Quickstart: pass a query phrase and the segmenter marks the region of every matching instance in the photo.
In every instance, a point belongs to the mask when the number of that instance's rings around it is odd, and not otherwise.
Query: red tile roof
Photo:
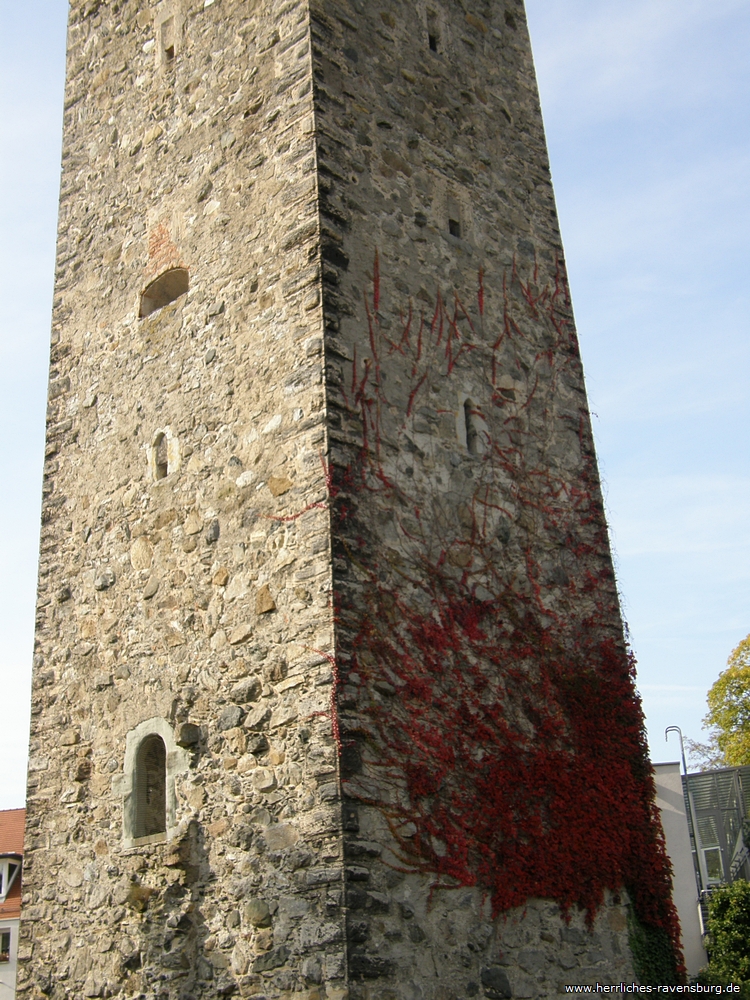
[[[0,810],[0,856],[11,854],[23,855],[23,849],[25,818],[25,809],[17,809],[13,810]]]

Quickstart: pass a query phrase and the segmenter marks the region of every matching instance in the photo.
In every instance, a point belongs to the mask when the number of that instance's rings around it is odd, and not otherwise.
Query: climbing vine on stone
[[[679,930],[670,895],[670,870],[657,817],[633,664],[619,631],[619,611],[585,403],[560,405],[561,385],[582,384],[567,287],[560,272],[550,284],[512,269],[506,279],[497,330],[488,319],[481,272],[475,306],[441,298],[427,317],[406,308],[397,333],[381,322],[378,259],[368,300],[369,354],[351,359],[345,388],[344,423],[351,432],[347,458],[333,461],[330,484],[338,564],[347,579],[335,611],[342,641],[337,659],[338,709],[345,791],[350,798],[377,806],[387,818],[397,847],[393,865],[434,875],[436,886],[478,885],[490,893],[496,913],[522,905],[530,897],[555,899],[564,909],[579,905],[592,920],[606,892],[628,888],[641,925],[663,931],[679,955]],[[456,459],[454,472],[438,473],[436,428],[457,415],[440,408],[441,386],[478,360],[489,384],[483,401],[471,401],[478,440],[471,460]]]

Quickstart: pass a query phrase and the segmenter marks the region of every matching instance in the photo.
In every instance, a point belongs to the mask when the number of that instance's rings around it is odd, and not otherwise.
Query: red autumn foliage
[[[561,274],[550,284],[522,280],[515,266],[505,280],[499,331],[490,329],[483,273],[479,275],[476,319],[456,295],[449,307],[438,294],[433,316],[416,318],[410,305],[396,337],[380,323],[380,272],[376,257],[373,295],[367,303],[370,354],[365,360],[354,356],[343,409],[359,443],[335,466],[328,483],[345,584],[335,610],[339,629],[337,737],[341,740],[347,794],[380,808],[389,819],[403,867],[435,874],[436,884],[480,886],[490,893],[496,913],[521,905],[530,897],[554,899],[566,910],[579,905],[592,920],[607,891],[628,889],[641,922],[667,930],[679,955],[679,929],[671,901],[670,868],[657,815],[633,662],[625,648],[584,399],[575,412],[560,405],[560,381],[583,385],[567,287]],[[473,401],[482,440],[470,470],[471,487],[435,489],[429,445],[414,416],[440,396],[429,391],[479,355],[489,385],[484,414]],[[559,553],[557,569],[543,565],[542,553]],[[558,441],[568,441],[564,456],[554,451]],[[347,764],[352,749],[363,767]]]

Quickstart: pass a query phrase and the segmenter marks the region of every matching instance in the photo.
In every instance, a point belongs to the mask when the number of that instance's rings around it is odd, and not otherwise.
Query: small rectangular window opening
[[[0,930],[0,963],[6,963],[10,962],[11,931],[2,929],[4,930]]]
[[[457,238],[461,238],[462,233],[461,220],[461,212],[460,207],[456,199],[449,195],[447,201],[448,228],[450,235]]]
[[[433,52],[438,53],[440,48],[440,35],[437,17],[434,12],[428,11],[427,17],[428,31],[428,41],[429,49]]]
[[[175,56],[175,37],[174,18],[170,17],[161,23],[161,46],[164,57],[166,61],[172,61]]]

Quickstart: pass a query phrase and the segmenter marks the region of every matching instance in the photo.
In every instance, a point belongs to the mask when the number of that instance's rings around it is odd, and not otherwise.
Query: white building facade
[[[660,812],[667,850],[673,867],[673,900],[680,919],[684,957],[689,976],[693,977],[708,963],[707,955],[703,945],[699,913],[699,900],[681,772],[679,762],[654,764],[657,795],[656,802]]]

